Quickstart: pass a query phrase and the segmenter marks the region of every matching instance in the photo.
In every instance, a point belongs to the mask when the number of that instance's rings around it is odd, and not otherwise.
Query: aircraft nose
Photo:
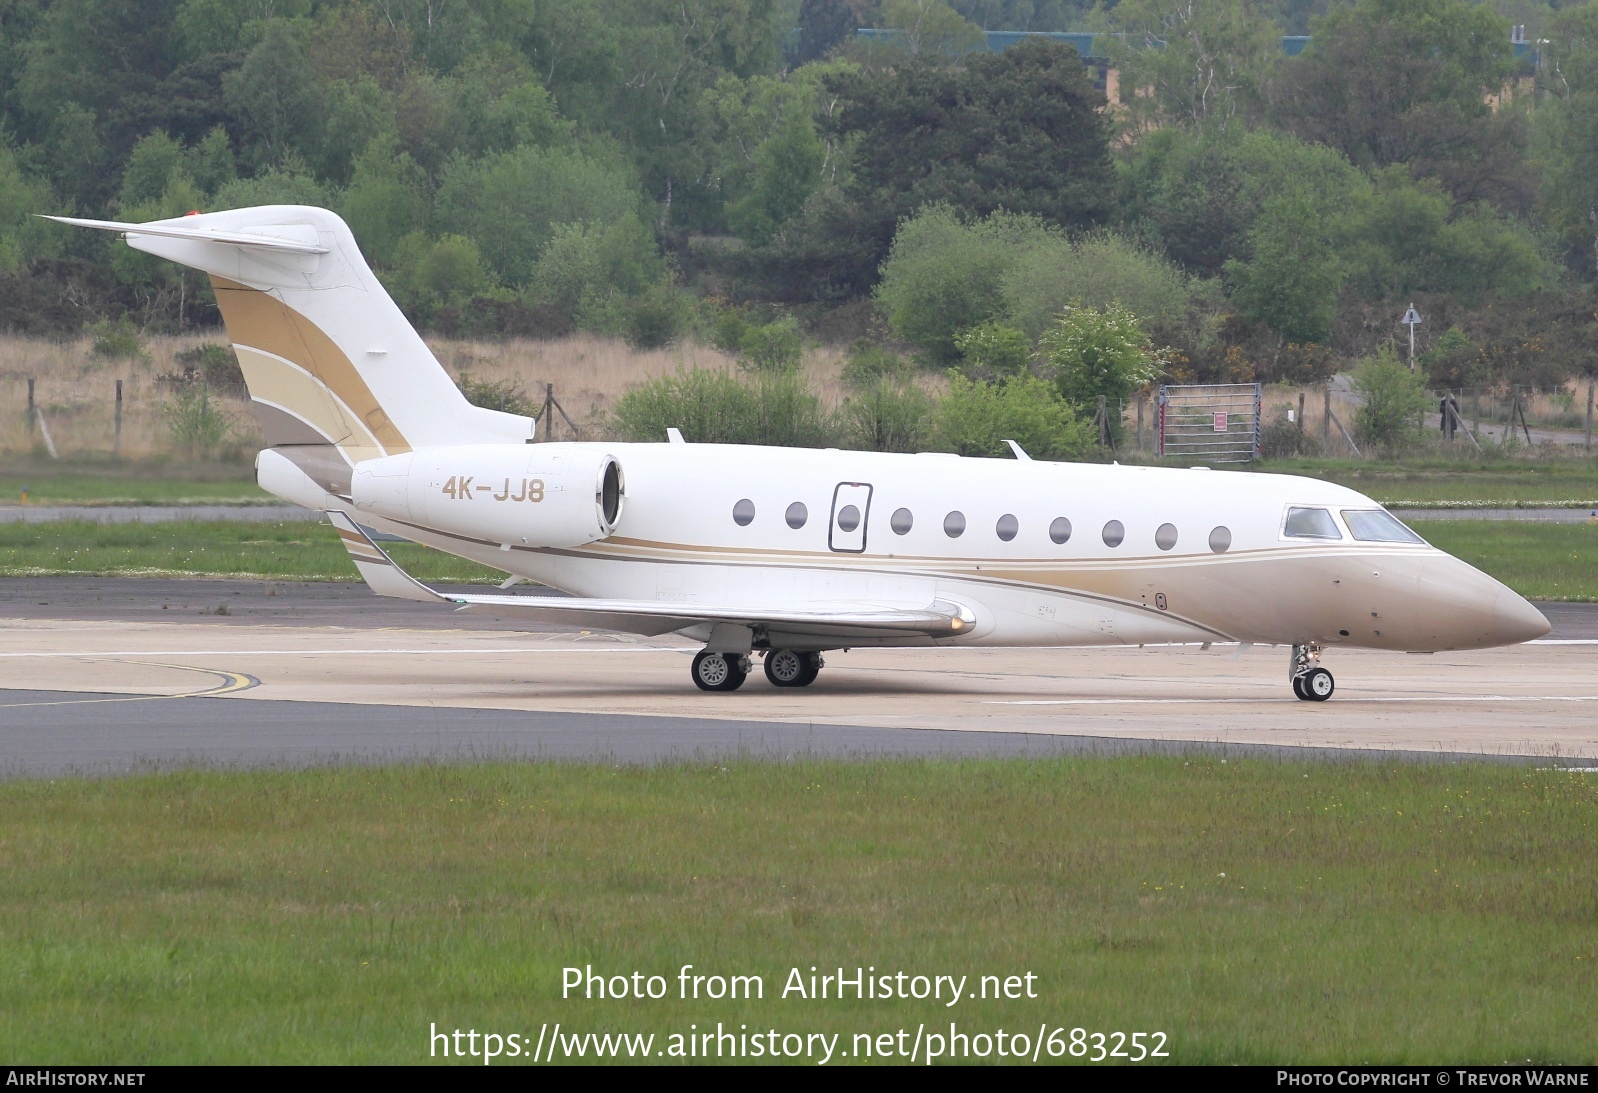
[[[1495,599],[1493,616],[1495,644],[1516,644],[1540,638],[1550,632],[1551,626],[1545,616],[1534,606],[1516,593],[1504,587]]]

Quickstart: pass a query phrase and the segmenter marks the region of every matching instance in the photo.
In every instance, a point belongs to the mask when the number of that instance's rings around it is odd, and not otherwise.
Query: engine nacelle
[[[620,519],[624,498],[624,481],[619,461],[594,444],[478,445],[428,449],[360,462],[353,471],[351,494],[356,509],[381,517],[496,543],[542,547],[576,547],[610,536]]]

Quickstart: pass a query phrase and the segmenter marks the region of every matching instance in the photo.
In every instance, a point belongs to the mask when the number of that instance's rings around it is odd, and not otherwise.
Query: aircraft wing
[[[360,526],[342,511],[329,510],[326,514],[366,583],[378,595],[451,605],[465,612],[526,616],[547,623],[584,626],[650,635],[667,633],[706,623],[725,623],[776,628],[792,632],[843,637],[917,633],[936,638],[956,636],[976,621],[967,607],[938,601],[924,608],[817,602],[783,606],[694,604],[651,601],[570,598],[535,595],[465,595],[441,593],[421,583],[394,562]]]

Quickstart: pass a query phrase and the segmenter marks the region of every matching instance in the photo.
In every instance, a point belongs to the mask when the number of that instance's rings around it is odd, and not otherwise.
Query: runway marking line
[[[1188,697],[1184,698],[1131,698],[982,700],[981,704],[1023,706],[1054,706],[1075,705],[1244,704],[1279,703],[1286,696],[1271,698]],[[1338,705],[1357,704],[1414,703],[1509,702],[1598,702],[1598,696],[1496,695],[1442,695],[1438,696],[1346,697],[1338,698]]]
[[[0,709],[23,708],[83,704],[100,704],[198,697],[217,697],[247,690],[260,685],[260,680],[247,674],[232,671],[177,664],[159,664],[155,666],[222,677],[222,682],[217,686],[200,690],[167,695],[136,695],[107,698],[64,700],[44,702],[10,703],[0,704]]]

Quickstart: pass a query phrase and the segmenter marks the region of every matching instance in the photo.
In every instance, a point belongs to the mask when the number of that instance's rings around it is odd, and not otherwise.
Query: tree
[[[985,40],[981,30],[942,0],[884,0],[881,20],[883,27],[901,32],[903,45],[912,55],[929,54],[936,56],[953,57],[984,48]]]
[[[885,256],[896,224],[930,203],[944,203],[965,216],[980,217],[1001,209],[1035,216],[1059,226],[1088,226],[1100,220],[1108,209],[1113,182],[1103,96],[1094,89],[1074,48],[1047,40],[1033,38],[1000,54],[972,54],[956,67],[913,57],[891,67],[842,71],[824,80],[841,101],[824,126],[829,135],[853,142],[853,173],[845,194],[867,218],[873,267]]]
[[[287,24],[276,19],[267,25],[261,41],[250,51],[240,68],[224,77],[224,92],[228,108],[244,133],[254,136],[255,159],[264,167],[280,162],[291,151],[315,150],[318,121],[322,105],[309,54],[300,36]]]
[[[1418,441],[1422,430],[1420,417],[1430,406],[1421,373],[1411,371],[1398,357],[1391,344],[1386,344],[1376,353],[1362,361],[1351,379],[1352,387],[1364,399],[1356,414],[1356,431],[1365,439],[1391,452],[1400,451]]]
[[[955,335],[999,315],[1003,308],[1002,286],[1026,242],[1047,238],[1048,229],[1037,219],[998,215],[970,224],[962,223],[957,214],[946,206],[934,206],[905,223],[895,238],[876,292],[877,303],[896,334],[920,347],[932,361],[948,364],[959,358]]]
[[[856,7],[844,0],[801,0],[798,19],[799,40],[794,60],[795,65],[803,65],[822,58],[838,46],[852,39],[857,28],[862,25]]]
[[[1060,396],[1084,415],[1095,412],[1099,398],[1106,398],[1113,408],[1160,373],[1163,363],[1135,316],[1123,308],[1114,306],[1105,309],[1067,308],[1042,339],[1041,348],[1054,376],[1055,386]],[[1119,433],[1119,414],[1111,413],[1111,429]]]
[[[1332,8],[1317,25],[1308,50],[1285,65],[1278,121],[1301,137],[1330,145],[1365,170],[1405,163],[1416,175],[1438,177],[1457,201],[1489,200],[1508,208],[1523,209],[1530,198],[1521,162],[1527,135],[1523,116],[1515,110],[1493,111],[1487,98],[1501,93],[1514,65],[1507,24],[1488,7],[1463,0],[1359,0]]]
[[[1234,259],[1225,266],[1233,303],[1246,320],[1266,325],[1289,343],[1322,343],[1327,340],[1336,311],[1338,294],[1347,273],[1335,246],[1330,227],[1321,211],[1303,191],[1293,190],[1267,201],[1249,236],[1250,257],[1246,261]]]
[[[1123,87],[1122,105],[1138,129],[1177,126],[1224,129],[1235,123],[1247,127],[1263,113],[1271,80],[1282,57],[1279,30],[1252,0],[1125,0],[1114,8],[1115,18],[1125,35],[1108,39]]]
[[[640,205],[637,180],[624,168],[570,149],[526,147],[473,160],[456,160],[446,170],[439,186],[436,207],[437,220],[444,229],[473,239],[503,285],[524,286],[531,278],[539,253],[553,237],[558,224],[603,223],[636,215]]]
[[[353,179],[344,195],[341,211],[369,261],[378,267],[392,264],[401,239],[425,229],[428,211],[422,174],[410,156],[399,148],[397,137],[389,132],[372,139],[355,163]]]

